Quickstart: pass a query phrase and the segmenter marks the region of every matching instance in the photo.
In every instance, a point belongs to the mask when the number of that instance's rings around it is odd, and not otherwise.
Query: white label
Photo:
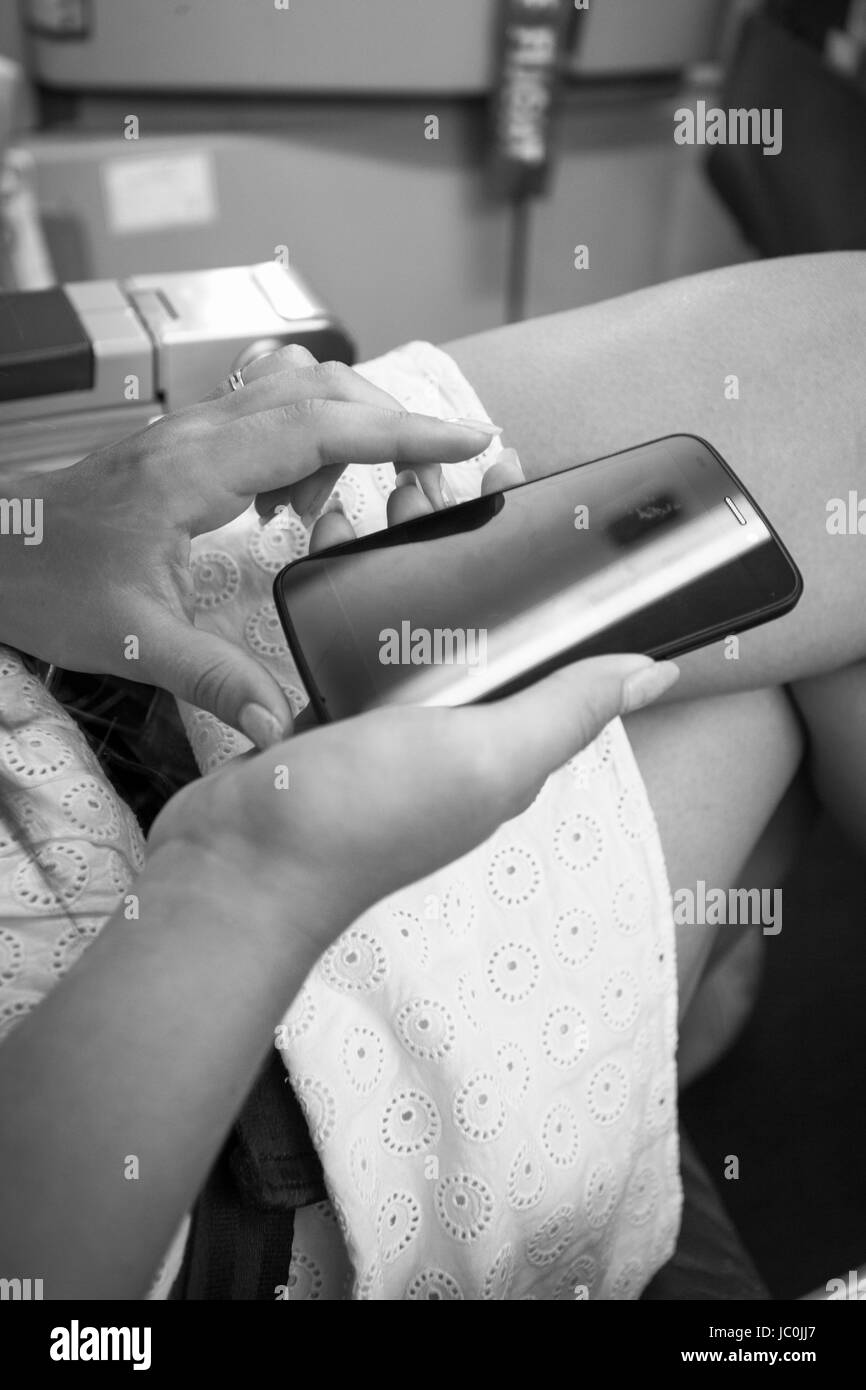
[[[209,223],[215,220],[217,204],[214,174],[210,157],[201,151],[113,159],[101,165],[109,230],[116,234],[137,233],[175,227]]]

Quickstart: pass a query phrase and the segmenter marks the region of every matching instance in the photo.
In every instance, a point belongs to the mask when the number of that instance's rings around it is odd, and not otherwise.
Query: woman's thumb
[[[193,706],[207,710],[232,727],[241,731],[259,748],[266,748],[288,736],[292,727],[291,713],[284,695],[276,681],[257,661],[231,642],[174,619],[166,619],[161,627],[151,656],[142,641],[143,673],[148,681],[164,688]]]
[[[645,656],[629,654],[589,658],[561,669],[518,694],[500,702],[499,706],[506,729],[498,731],[498,737],[507,736],[507,745],[520,764],[515,770],[530,783],[540,775],[545,777],[592,741],[613,718],[629,713],[657,698],[674,684],[680,673],[674,662],[656,662]]]

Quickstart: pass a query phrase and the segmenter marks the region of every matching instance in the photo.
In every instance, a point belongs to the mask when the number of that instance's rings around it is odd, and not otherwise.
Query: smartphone
[[[769,521],[719,454],[705,440],[686,434],[666,437],[398,525],[290,563],[275,579],[275,600],[290,648],[318,719],[329,722],[384,705],[462,705],[501,697],[580,657],[636,651],[657,658],[669,658],[765,622],[792,609],[802,593],[802,576]]]

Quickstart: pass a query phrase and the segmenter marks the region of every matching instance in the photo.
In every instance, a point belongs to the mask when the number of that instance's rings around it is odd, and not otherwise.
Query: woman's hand
[[[215,857],[221,868],[233,863],[270,915],[274,901],[293,904],[292,923],[308,922],[314,955],[342,928],[377,900],[459,858],[528,806],[548,775],[593,739],[612,718],[656,697],[677,680],[678,668],[672,663],[657,664],[642,656],[629,655],[585,660],[506,700],[462,709],[387,708],[303,734],[259,757],[237,759],[201,782],[190,785],[163,810],[151,833],[151,851],[174,841]],[[403,471],[387,503],[391,526],[429,512],[434,504],[412,471]],[[354,538],[354,530],[338,505],[313,526],[310,552]],[[516,452],[506,449],[484,476],[482,491],[502,490],[524,481]]]
[[[589,659],[561,670],[512,697],[484,705],[455,709],[387,708],[302,734],[261,754],[241,758],[182,790],[163,810],[152,828],[148,847],[152,853],[171,845],[189,850],[190,863],[207,859],[247,885],[252,906],[258,899],[269,914],[279,904],[312,946],[311,961],[345,926],[380,899],[466,854],[530,804],[549,775],[593,739],[611,719],[654,699],[677,680],[677,666],[625,654]]]
[[[240,647],[193,626],[194,596],[189,566],[191,537],[218,528],[241,514],[257,494],[290,499],[301,514],[316,515],[345,464],[390,462],[423,469],[473,456],[486,446],[493,431],[408,413],[391,397],[340,363],[317,364],[306,350],[291,346],[246,368],[242,390],[222,388],[207,401],[165,417],[134,436],[103,449],[67,470],[19,479],[17,494],[43,501],[43,539],[38,546],[7,537],[0,555],[0,641],[72,670],[105,673],[156,685],[240,728],[260,746],[286,735],[292,723],[285,697],[273,677]],[[6,481],[5,497],[17,491]]]

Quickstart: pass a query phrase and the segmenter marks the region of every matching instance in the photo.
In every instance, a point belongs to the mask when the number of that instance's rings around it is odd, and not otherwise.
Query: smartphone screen
[[[771,618],[793,606],[803,589],[799,572],[761,511],[714,449],[694,436],[678,434],[423,517],[292,563],[277,578],[274,595],[292,652],[320,718],[337,719],[387,704],[460,705],[501,696],[580,656],[626,651],[669,657]]]

